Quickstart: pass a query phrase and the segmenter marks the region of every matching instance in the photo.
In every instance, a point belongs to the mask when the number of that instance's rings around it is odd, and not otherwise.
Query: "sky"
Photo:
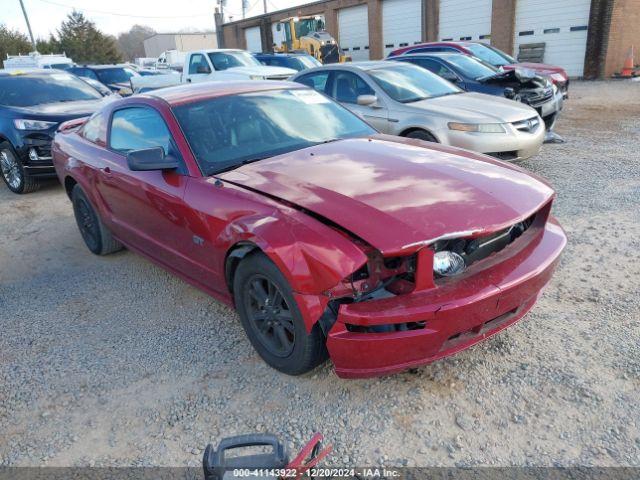
[[[127,30],[135,24],[147,25],[159,32],[196,31],[210,31],[214,29],[213,13],[218,0],[35,0],[23,0],[28,14],[34,36],[38,38],[47,38],[74,8],[82,12],[104,32],[114,35]],[[11,28],[29,34],[20,6],[19,0],[0,0],[0,22]],[[225,21],[229,21],[232,15],[234,21],[242,18],[242,0],[227,0],[225,8]],[[310,2],[310,0],[267,0],[268,11],[273,11]],[[248,0],[247,17],[263,14],[263,0]]]

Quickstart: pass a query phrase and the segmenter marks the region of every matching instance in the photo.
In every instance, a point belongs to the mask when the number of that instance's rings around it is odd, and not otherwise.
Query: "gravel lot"
[[[638,295],[640,269],[640,82],[575,83],[558,130],[568,143],[548,145],[524,166],[549,179],[559,193],[554,212],[566,229],[570,241],[557,274],[534,310],[515,326],[471,350],[412,372],[374,380],[345,381],[337,378],[328,364],[300,378],[287,377],[267,367],[252,350],[234,312],[129,251],[98,258],[85,249],[73,219],[71,206],[60,186],[53,183],[35,194],[17,196],[0,187],[0,465],[198,465],[205,443],[238,433],[273,431],[297,448],[318,429],[334,444],[333,463],[344,465],[555,465],[640,466],[640,306]]]

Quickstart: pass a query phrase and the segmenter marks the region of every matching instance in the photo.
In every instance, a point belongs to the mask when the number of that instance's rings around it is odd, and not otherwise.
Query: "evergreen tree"
[[[7,55],[27,54],[33,50],[33,48],[27,36],[16,30],[9,29],[6,25],[0,23],[0,61],[4,61],[7,57]]]
[[[86,19],[81,12],[73,11],[61,25],[57,32],[57,37],[50,38],[51,48],[57,52],[64,52],[76,62],[81,64],[85,63],[108,64],[122,61],[122,57],[119,51],[114,37],[103,33],[97,29],[94,23]]]

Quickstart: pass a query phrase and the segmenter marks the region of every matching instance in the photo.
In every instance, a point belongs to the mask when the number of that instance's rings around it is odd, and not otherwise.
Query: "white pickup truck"
[[[132,77],[131,82],[133,93],[143,93],[150,90],[187,83],[206,81],[267,80],[285,80],[297,72],[292,69],[268,66],[263,65],[248,52],[243,50],[227,49],[211,49],[188,52],[185,57],[183,70],[181,74],[176,72],[159,75]]]

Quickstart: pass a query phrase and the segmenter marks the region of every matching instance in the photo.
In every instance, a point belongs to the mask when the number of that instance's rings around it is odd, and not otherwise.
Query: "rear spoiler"
[[[64,122],[59,125],[57,131],[59,132],[66,133],[79,127],[83,125],[89,118],[89,116],[85,116],[87,117],[83,117],[70,120]]]

